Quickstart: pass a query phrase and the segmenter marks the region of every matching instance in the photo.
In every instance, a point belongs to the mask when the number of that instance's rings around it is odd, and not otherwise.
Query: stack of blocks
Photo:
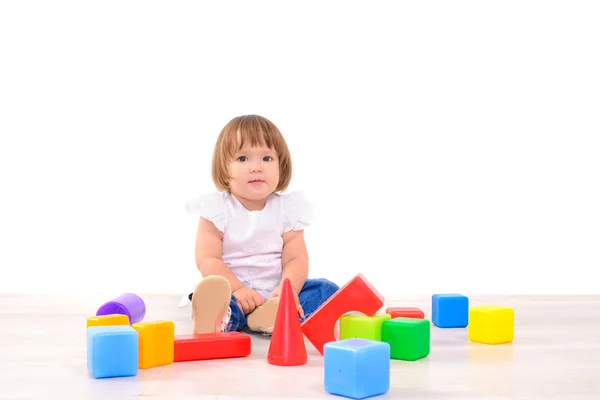
[[[115,314],[107,316],[88,318],[87,339],[87,366],[92,377],[97,378],[124,377],[137,375],[139,369],[145,369],[170,364],[174,359],[174,324],[170,321],[162,321],[142,322],[131,325],[123,323],[128,316]]]
[[[166,365],[177,362],[225,358],[243,357],[251,354],[251,341],[250,336],[237,332],[228,332],[209,334],[175,335],[174,322],[160,320],[130,324],[129,316],[122,314],[111,314],[91,317],[87,318],[87,367],[92,377],[98,379],[102,378],[129,377],[137,375],[139,369],[147,369]]]

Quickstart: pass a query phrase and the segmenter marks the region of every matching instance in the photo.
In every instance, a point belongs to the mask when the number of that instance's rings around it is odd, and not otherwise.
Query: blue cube
[[[442,328],[463,328],[468,326],[468,318],[469,302],[466,296],[459,294],[434,294],[432,297],[432,321],[435,326]]]
[[[129,325],[121,325],[119,326],[94,326],[87,328],[87,367],[92,377],[97,379],[102,378],[136,376],[138,371],[138,332]]]
[[[385,342],[375,341],[364,339],[347,339],[324,344],[324,380],[325,390],[329,393],[355,399],[361,399],[386,393],[390,386],[390,345]]]

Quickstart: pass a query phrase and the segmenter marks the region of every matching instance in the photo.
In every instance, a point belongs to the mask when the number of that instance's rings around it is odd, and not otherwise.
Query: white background
[[[292,151],[295,173],[290,190],[304,190],[319,209],[319,219],[306,233],[311,259],[311,277],[325,277],[342,284],[361,271],[387,296],[441,292],[484,293],[598,293],[599,284],[592,277],[600,265],[600,8],[595,1],[519,1],[387,2],[287,2],[25,1],[0,3],[0,269],[0,292],[16,292],[117,294],[121,291],[183,293],[198,279],[193,256],[196,219],[183,211],[187,199],[214,188],[210,179],[210,159],[218,132],[234,116],[253,112],[268,117],[282,130]]]

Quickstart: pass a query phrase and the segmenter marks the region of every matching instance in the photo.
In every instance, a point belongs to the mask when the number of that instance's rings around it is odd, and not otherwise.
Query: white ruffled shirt
[[[284,194],[273,193],[268,197],[264,209],[257,211],[248,211],[230,192],[218,192],[206,194],[190,201],[185,207],[190,214],[201,216],[212,222],[223,234],[223,249],[222,260],[243,283],[247,287],[267,293],[275,289],[281,280],[282,264],[283,234],[291,230],[301,230],[310,225],[312,218],[312,206],[301,192],[292,192]]]

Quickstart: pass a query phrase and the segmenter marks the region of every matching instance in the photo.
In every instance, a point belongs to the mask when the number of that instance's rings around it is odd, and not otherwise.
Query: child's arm
[[[218,230],[214,224],[206,219],[201,217],[199,222],[196,239],[195,248],[195,255],[197,267],[203,277],[211,275],[219,275],[225,277],[230,282],[232,293],[237,290],[245,287],[243,283],[238,279],[222,260],[222,240],[223,236],[222,232]]]
[[[282,282],[287,278],[289,279],[292,287],[297,295],[300,293],[308,276],[309,264],[309,260],[303,230],[292,230],[283,234],[282,267]]]

